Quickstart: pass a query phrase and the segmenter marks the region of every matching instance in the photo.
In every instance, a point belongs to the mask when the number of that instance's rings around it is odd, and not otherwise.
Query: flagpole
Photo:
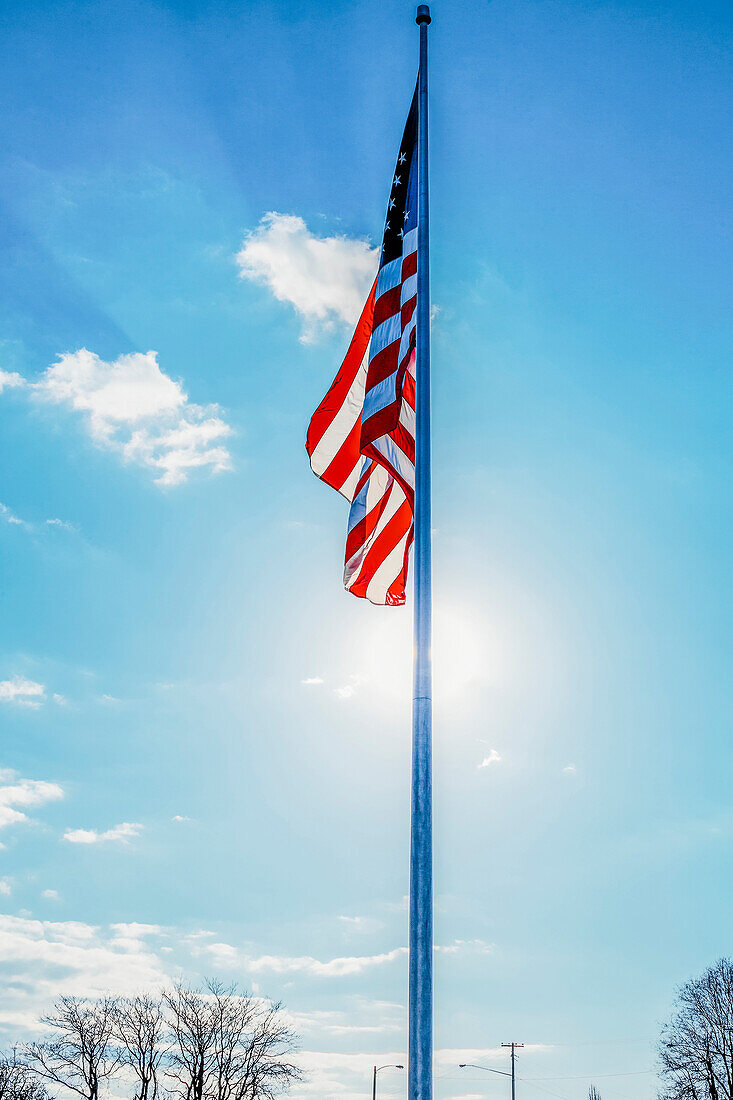
[[[428,26],[431,21],[429,6],[420,4],[415,18],[420,30],[418,129],[418,233],[416,354],[415,571],[414,608],[414,661],[409,937],[409,1029],[408,1100],[432,1100],[433,1024],[432,988],[433,940],[432,862],[432,681],[431,656],[431,543],[430,390],[429,209],[428,150]]]

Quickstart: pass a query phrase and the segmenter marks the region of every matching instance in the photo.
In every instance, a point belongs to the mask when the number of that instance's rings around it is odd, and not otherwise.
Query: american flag
[[[404,605],[409,550],[413,540],[415,453],[415,368],[416,354],[418,157],[417,153],[418,101],[416,88],[402,139],[390,193],[378,272],[339,372],[311,420],[305,444],[314,473],[350,501],[345,557],[344,584],[348,592],[380,605]]]

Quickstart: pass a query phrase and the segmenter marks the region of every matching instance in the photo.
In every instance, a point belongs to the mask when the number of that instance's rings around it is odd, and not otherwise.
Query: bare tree
[[[601,1095],[599,1091],[595,1085],[591,1084],[588,1090],[588,1100],[601,1100]]]
[[[239,991],[236,986],[225,986],[218,982],[208,982],[204,992],[178,987],[164,995],[171,1019],[171,1044],[168,1059],[168,1072],[174,1084],[173,1091],[183,1100],[269,1100],[300,1078],[299,1069],[287,1059],[295,1048],[295,1036],[285,1020],[280,1005],[262,1001]]]
[[[29,1044],[25,1049],[25,1055],[30,1066],[40,1077],[69,1089],[86,1100],[98,1100],[100,1085],[110,1077],[120,1062],[119,1052],[115,1051],[112,1042],[116,1011],[116,1000],[107,996],[96,1000],[72,997],[61,997],[54,1005],[53,1014],[41,1020],[51,1031],[51,1038],[45,1042]]]
[[[663,1030],[659,1050],[664,1087],[661,1093],[662,1100],[733,1100],[733,961],[723,958],[701,975],[682,986],[678,992],[674,1015]]]
[[[0,1100],[48,1100],[48,1094],[42,1082],[38,1080],[27,1064],[18,1058],[16,1049],[14,1047],[10,1055],[0,1055]]]
[[[182,1100],[203,1100],[212,1068],[216,1049],[216,1020],[209,1000],[200,992],[180,984],[164,993],[163,998],[169,1012],[170,1040],[167,1074],[172,1083],[171,1091]]]
[[[113,1036],[119,1044],[121,1063],[129,1067],[136,1078],[136,1089],[133,1100],[157,1100],[159,1092],[159,1070],[165,1053],[164,1034],[166,1026],[162,1001],[146,994],[118,1001],[113,1028]]]
[[[271,1004],[261,1003],[248,1038],[245,1061],[234,1100],[270,1100],[301,1079],[301,1071],[287,1058],[296,1048],[296,1037],[283,1017],[282,1007],[280,1003]]]

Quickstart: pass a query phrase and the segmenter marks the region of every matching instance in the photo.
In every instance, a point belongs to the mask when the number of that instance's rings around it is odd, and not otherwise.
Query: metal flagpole
[[[418,226],[416,362],[415,567],[414,612],[414,664],[409,941],[409,1045],[408,1100],[432,1100],[433,1023],[432,996],[433,932],[432,879],[432,683],[431,660],[431,523],[429,224],[428,147],[428,73],[427,32],[431,19],[428,5],[418,5],[416,19],[420,29],[418,148]]]

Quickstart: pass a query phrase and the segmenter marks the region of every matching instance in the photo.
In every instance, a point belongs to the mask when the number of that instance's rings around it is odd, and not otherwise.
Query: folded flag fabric
[[[337,376],[309,423],[306,445],[313,473],[348,499],[351,505],[346,538],[344,586],[354,595],[381,605],[404,605],[409,550],[413,540],[415,452],[415,414],[418,199],[418,104],[416,87],[402,140],[391,188],[378,271],[347,352]]]

